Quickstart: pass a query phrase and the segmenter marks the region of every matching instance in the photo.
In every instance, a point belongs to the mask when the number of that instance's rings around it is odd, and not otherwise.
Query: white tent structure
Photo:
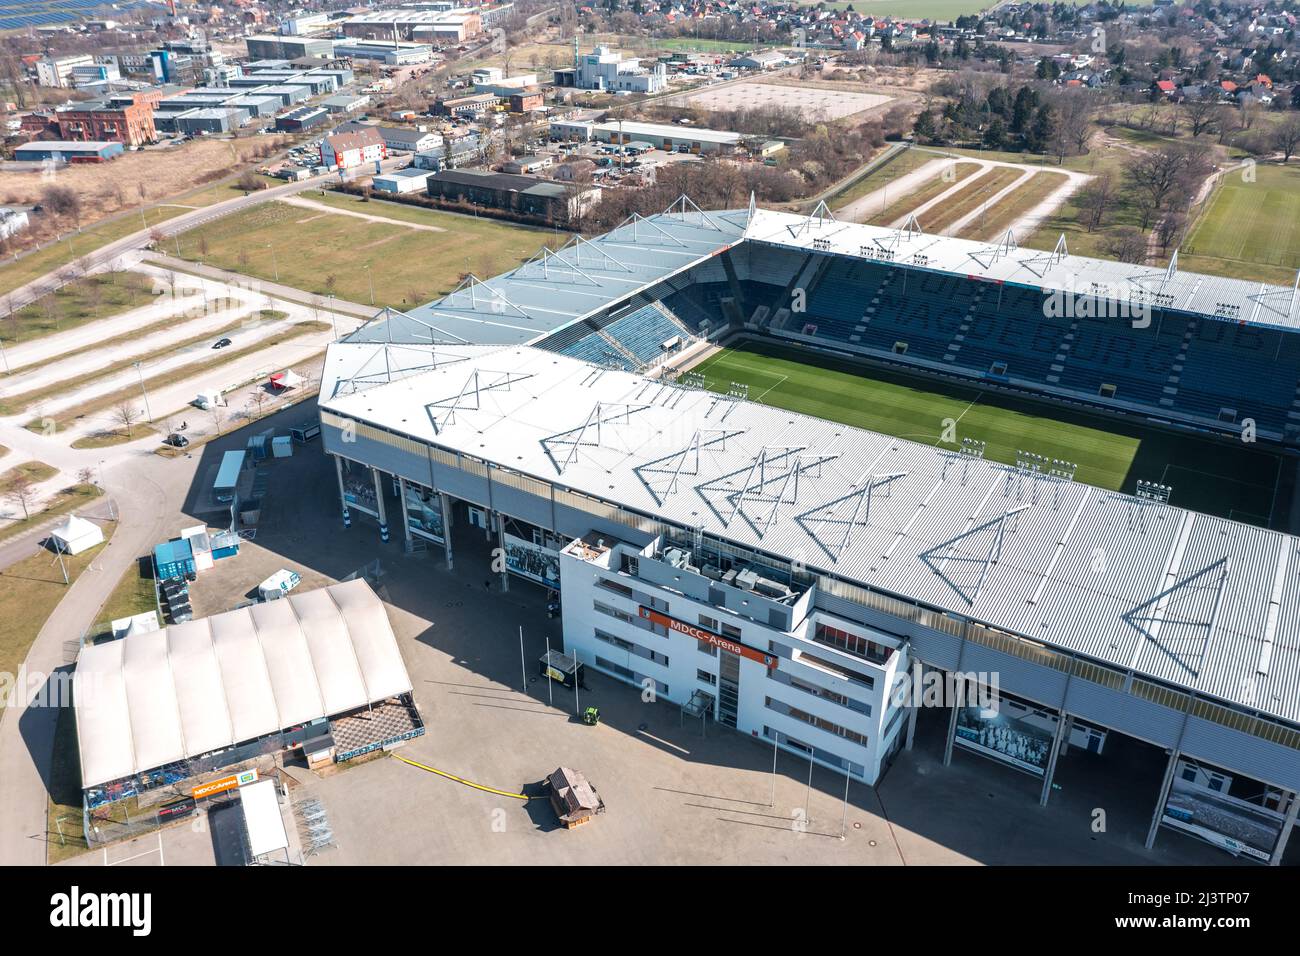
[[[75,555],[104,542],[102,528],[88,520],[75,515],[71,515],[50,533],[51,548],[66,554]]]
[[[275,373],[270,376],[270,384],[275,388],[281,390],[300,387],[305,380],[291,369],[287,369],[283,371]]]
[[[358,579],[158,630],[82,648],[74,675],[74,695],[83,788],[88,788],[217,751],[319,719],[335,716],[411,691],[412,685],[383,605],[366,582]]]

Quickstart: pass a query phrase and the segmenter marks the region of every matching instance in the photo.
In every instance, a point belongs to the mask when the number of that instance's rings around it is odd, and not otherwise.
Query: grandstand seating
[[[1300,412],[1300,335],[1178,314],[1157,314],[1146,328],[1127,319],[1052,314],[1038,289],[979,282],[966,277],[910,269],[898,264],[840,256],[811,259],[809,253],[756,244],[734,256],[738,283],[730,282],[719,256],[632,299],[629,311],[604,326],[586,321],[551,334],[542,346],[600,364],[644,365],[662,353],[662,343],[686,332],[695,336],[728,323],[722,302],[740,293],[741,315],[760,315],[759,329],[780,336],[796,335],[894,362],[1008,385],[1044,395],[1058,394],[1106,404],[1142,408],[1163,416],[1183,415],[1217,423],[1254,418],[1262,429],[1282,433],[1290,412]],[[793,285],[804,284],[803,312],[792,311]]]

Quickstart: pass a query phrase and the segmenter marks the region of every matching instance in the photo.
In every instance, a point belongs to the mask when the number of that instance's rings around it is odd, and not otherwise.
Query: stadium
[[[335,463],[343,522],[368,514],[388,541],[391,514],[409,548],[442,547],[448,562],[481,557],[452,549],[450,529],[465,522],[505,559],[504,575],[559,592],[566,654],[683,709],[874,785],[919,730],[940,723],[946,764],[956,748],[1036,777],[1045,805],[1062,764],[1105,753],[1107,773],[1148,782],[1146,847],[1169,827],[1259,862],[1281,863],[1300,799],[1300,542],[1291,532],[1300,408],[1296,289],[1182,272],[1174,261],[1160,269],[1017,248],[1012,236],[990,244],[836,221],[823,207],[809,217],[755,208],[705,213],[684,197],[659,216],[635,216],[598,239],[575,238],[494,279],[469,278],[450,295],[405,314],[390,310],[329,348],[320,393],[322,435]],[[920,690],[943,687],[937,703]]]

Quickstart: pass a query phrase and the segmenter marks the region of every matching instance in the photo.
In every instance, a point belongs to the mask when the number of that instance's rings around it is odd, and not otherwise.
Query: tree
[[[1201,151],[1178,145],[1173,145],[1143,152],[1132,157],[1124,169],[1126,189],[1139,213],[1142,230],[1146,230],[1155,222],[1175,197],[1191,195],[1208,169],[1208,162]]]
[[[79,221],[81,210],[81,202],[77,193],[72,188],[56,185],[50,185],[43,190],[41,200],[43,206],[56,216]]]
[[[1080,219],[1089,233],[1095,231],[1102,226],[1107,212],[1114,200],[1114,182],[1109,172],[1103,172],[1096,176],[1079,189],[1074,198],[1074,202],[1080,211]]]
[[[252,169],[243,172],[239,177],[237,181],[238,187],[248,193],[264,188],[264,183]]]
[[[1147,242],[1141,231],[1131,226],[1121,226],[1109,231],[1101,246],[1107,257],[1128,263],[1140,263],[1145,259]]]
[[[1218,123],[1220,114],[1217,98],[1207,93],[1203,92],[1195,96],[1188,98],[1184,105],[1184,111],[1190,124],[1192,137],[1197,139],[1202,133],[1213,132]]]
[[[114,420],[124,428],[128,438],[132,437],[134,424],[139,420],[140,412],[130,401],[123,401],[114,408],[113,413]]]
[[[3,491],[5,498],[22,507],[25,519],[31,519],[30,509],[36,502],[36,484],[28,474],[19,471],[5,485]]]
[[[260,418],[270,397],[265,390],[260,385],[252,393],[247,403],[250,413],[250,418]]]
[[[1272,141],[1274,148],[1282,153],[1284,165],[1290,160],[1300,146],[1300,117],[1288,117],[1277,124],[1273,132]],[[1300,89],[1299,84],[1296,89]]]

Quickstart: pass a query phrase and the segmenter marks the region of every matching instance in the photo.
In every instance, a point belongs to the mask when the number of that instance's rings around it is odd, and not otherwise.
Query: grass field
[[[1300,166],[1259,165],[1255,169],[1255,182],[1245,182],[1240,172],[1228,173],[1223,177],[1207,208],[1193,227],[1180,252],[1180,268],[1286,285],[1292,285],[1300,265]]]
[[[1063,173],[1040,172],[1034,174],[1026,183],[1007,196],[990,206],[985,215],[967,225],[957,234],[964,238],[986,241],[999,240],[1012,225],[1064,184],[1068,178]]]
[[[977,175],[966,184],[918,217],[922,229],[931,234],[939,234],[967,215],[977,212],[996,195],[1025,174],[1022,170],[1009,167],[993,167]]]
[[[0,327],[0,334],[6,344],[10,345],[79,326],[89,322],[115,315],[149,303],[153,298],[150,280],[137,273],[126,272],[117,274],[109,272],[85,277],[74,281],[22,308],[7,313]],[[6,306],[5,300],[0,297],[0,307]]]
[[[747,383],[751,400],[922,443],[939,446],[945,419],[957,421],[954,449],[963,437],[986,441],[986,458],[1012,464],[1019,449],[1078,463],[1077,480],[1102,488],[1132,492],[1138,480],[1156,480],[1172,485],[1174,505],[1266,525],[1281,469],[1280,457],[1266,451],[1252,450],[1219,442],[1072,411],[996,393],[950,385],[765,342],[751,342],[734,349],[723,349],[696,368],[714,390],[725,391],[731,382]]]
[[[869,194],[918,168],[925,163],[938,158],[935,154],[919,151],[915,149],[905,149],[895,153],[892,157],[827,200],[832,209],[839,209],[860,198]]]
[[[892,202],[883,210],[870,217],[867,222],[874,225],[887,225],[903,217],[909,212],[934,199],[939,195],[976,173],[981,167],[975,163],[960,162],[946,168],[952,172],[949,178],[937,175],[926,181],[916,190],[901,197]]]
[[[374,222],[274,201],[222,218],[182,234],[179,240],[181,258],[272,281],[278,281],[302,290],[368,304],[372,279],[376,306],[411,307],[451,291],[468,271],[485,278],[510,268],[556,239],[555,233],[490,220],[361,199],[341,194],[311,192],[303,195],[325,205],[398,221]],[[437,227],[439,232],[406,228],[402,221]]]

